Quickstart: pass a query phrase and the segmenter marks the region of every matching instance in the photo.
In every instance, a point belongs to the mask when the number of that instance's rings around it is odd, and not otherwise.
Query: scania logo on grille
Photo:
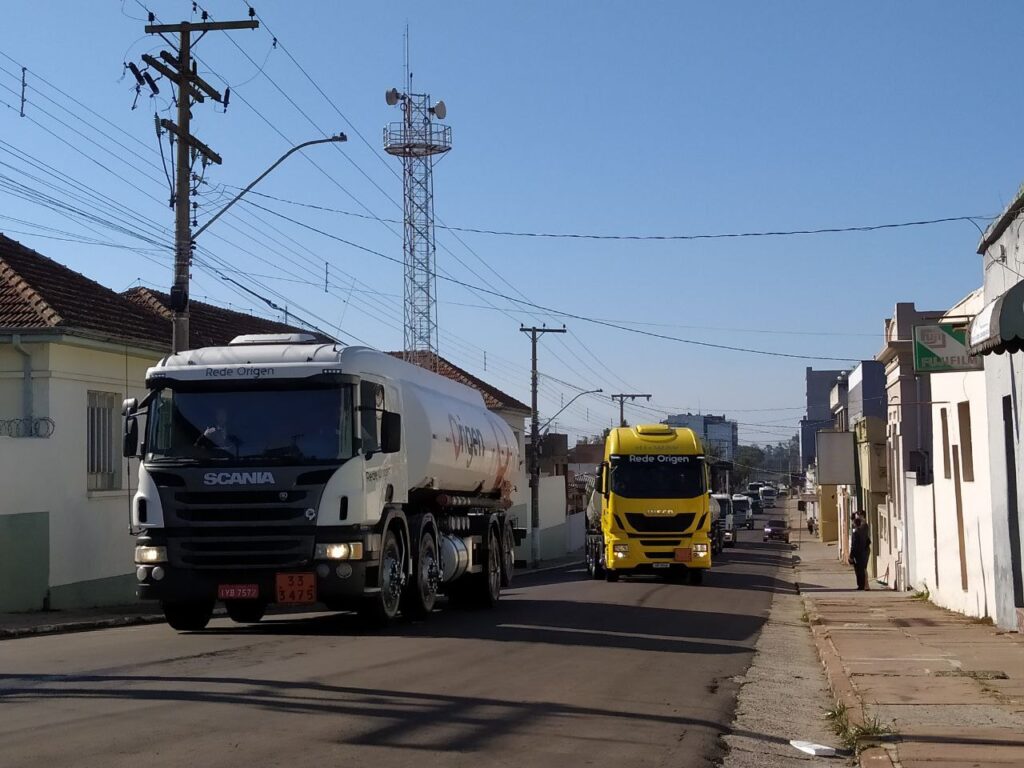
[[[672,515],[676,514],[676,510],[666,509],[650,509],[645,512],[645,514],[650,515]]]
[[[255,472],[211,472],[204,475],[204,485],[237,485],[260,484],[272,484],[276,482],[272,473],[268,471],[259,471]]]

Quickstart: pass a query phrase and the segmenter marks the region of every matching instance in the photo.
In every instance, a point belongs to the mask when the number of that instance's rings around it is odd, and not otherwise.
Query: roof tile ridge
[[[0,282],[6,282],[28,305],[46,325],[53,327],[58,326],[65,321],[58,311],[48,303],[44,297],[3,258],[0,256]]]

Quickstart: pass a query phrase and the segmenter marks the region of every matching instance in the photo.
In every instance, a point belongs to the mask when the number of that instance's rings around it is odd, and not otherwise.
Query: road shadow
[[[572,647],[589,646],[598,648],[698,654],[732,654],[752,652],[756,635],[765,621],[762,616],[732,613],[553,599],[527,599],[517,596],[513,599],[501,601],[493,610],[477,611],[455,609],[444,604],[424,622],[399,622],[382,629],[371,629],[354,614],[335,613],[297,619],[281,616],[256,625],[218,626],[205,630],[203,634],[313,636],[350,635],[370,635],[422,638],[455,638],[503,642],[551,644]]]
[[[543,701],[517,701],[499,698],[404,691],[396,689],[333,685],[310,681],[291,681],[242,676],[200,676],[93,674],[71,675],[26,673],[0,675],[0,704],[59,701],[112,701],[198,705],[231,705],[241,718],[248,709],[256,709],[282,715],[327,716],[338,718],[338,743],[430,751],[453,752],[483,751],[505,735],[521,734],[532,726],[557,727],[558,738],[577,740],[583,755],[600,748],[601,742],[630,743],[631,733],[655,723],[682,730],[703,729],[719,735],[730,732],[728,727],[709,719],[672,714],[624,711],[606,706],[585,706]],[[785,739],[738,731],[737,735],[783,743]],[[636,740],[638,748],[651,746]]]

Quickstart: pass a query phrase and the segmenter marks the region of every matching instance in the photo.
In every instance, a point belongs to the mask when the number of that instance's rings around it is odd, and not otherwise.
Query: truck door
[[[394,479],[390,477],[392,466],[391,456],[381,452],[381,426],[384,412],[387,405],[383,383],[364,378],[360,383],[359,432],[361,451],[364,458],[364,485],[366,500],[366,510],[370,520],[380,514],[385,504],[392,500],[388,488],[393,486]]]

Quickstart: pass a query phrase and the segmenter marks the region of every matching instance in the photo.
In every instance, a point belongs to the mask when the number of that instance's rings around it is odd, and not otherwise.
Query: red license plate
[[[315,603],[317,599],[315,574],[311,573],[277,573],[276,578],[277,603],[294,604],[304,604]]]
[[[220,584],[218,587],[218,599],[223,600],[254,600],[259,598],[259,588],[257,584]]]
[[[690,562],[692,557],[692,552],[691,548],[677,548],[674,552],[674,559],[678,562]]]

